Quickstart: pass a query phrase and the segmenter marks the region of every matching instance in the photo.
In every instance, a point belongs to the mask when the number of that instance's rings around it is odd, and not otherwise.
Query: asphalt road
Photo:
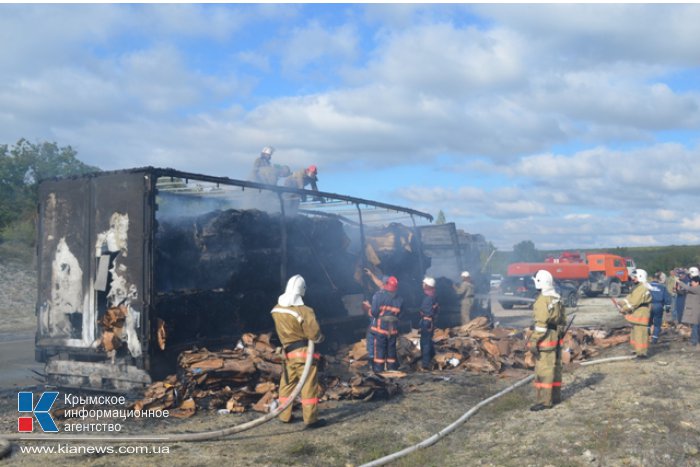
[[[623,326],[626,322],[616,310],[609,297],[597,297],[595,298],[579,298],[578,306],[573,308],[566,308],[566,312],[568,316],[576,313],[576,317],[573,326],[578,327],[598,326],[613,327]],[[532,325],[532,310],[528,307],[519,305],[507,310],[502,307],[498,301],[498,296],[494,292],[491,296],[492,313],[501,327],[523,328]]]
[[[30,331],[22,331],[24,332],[6,333],[0,333],[0,391],[5,391],[26,386],[35,385],[39,382],[38,377],[32,370],[43,372],[43,364],[34,361],[34,332]]]

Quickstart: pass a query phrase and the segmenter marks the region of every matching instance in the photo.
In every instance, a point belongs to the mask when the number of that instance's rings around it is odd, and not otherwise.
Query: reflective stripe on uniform
[[[626,320],[632,323],[636,324],[647,325],[649,321],[649,317],[636,317],[632,315],[629,315],[625,316]]]
[[[301,358],[306,359],[307,355],[308,355],[306,351],[300,350],[299,351],[295,351],[287,353],[286,356],[288,359],[297,358]],[[313,356],[314,359],[318,359],[320,358],[320,354],[318,353],[314,353]]]
[[[319,398],[315,397],[317,398],[301,399],[301,404],[304,405],[314,405],[318,404],[319,400]]]
[[[534,331],[537,332],[547,332],[548,328],[546,327],[535,326]]]
[[[275,313],[288,314],[294,316],[297,321],[301,324],[304,320],[300,313],[294,310],[292,310],[281,308],[273,308],[271,312],[271,313]]]
[[[549,341],[545,341],[538,343],[538,347],[541,348],[550,348],[555,347],[558,345],[563,345],[563,339],[559,339],[557,342],[557,340]]]
[[[545,383],[539,382],[535,382],[534,385],[536,388],[540,388],[549,389],[556,387],[561,387],[562,383],[561,382]]]
[[[379,307],[380,313],[380,317],[385,312],[389,312],[397,316],[400,312],[400,308],[388,305],[383,305]]]
[[[644,342],[640,343],[630,339],[630,344],[636,349],[643,349],[648,348],[648,342]]]

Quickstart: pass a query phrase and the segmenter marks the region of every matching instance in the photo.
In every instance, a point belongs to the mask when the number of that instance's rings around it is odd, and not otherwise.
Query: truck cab
[[[606,293],[612,297],[618,297],[629,284],[629,274],[626,259],[616,255],[603,253],[601,254],[588,254],[587,258],[589,270],[589,282],[584,290],[587,296],[596,296],[602,293]]]

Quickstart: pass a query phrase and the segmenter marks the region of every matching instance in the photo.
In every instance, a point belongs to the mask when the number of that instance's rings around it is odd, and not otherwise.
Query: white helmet
[[[461,273],[461,277],[463,278],[467,278],[470,277],[470,273],[468,271],[464,271]]]
[[[285,291],[285,293],[279,296],[278,303],[283,306],[299,306],[304,305],[302,297],[305,295],[306,290],[306,286],[304,278],[298,274],[291,277],[288,281]]]
[[[423,279],[423,284],[426,286],[433,288],[436,286],[436,282],[434,278],[427,276]]]
[[[698,267],[690,267],[688,271],[690,277],[696,277],[700,276],[700,269],[699,271]]]
[[[539,270],[536,274],[534,278],[535,285],[536,289],[540,290],[549,289],[553,289],[554,285],[553,284],[553,277],[549,271],[543,270]]]
[[[270,156],[274,153],[275,149],[274,147],[270,146],[266,146],[261,150],[261,154],[268,155],[266,156]]]
[[[648,275],[646,271],[642,269],[636,269],[633,274],[632,277],[637,279],[639,282],[646,283],[648,279]]]

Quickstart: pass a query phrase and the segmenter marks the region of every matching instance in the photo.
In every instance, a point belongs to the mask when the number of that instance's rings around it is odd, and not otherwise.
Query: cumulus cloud
[[[411,207],[435,213],[440,209],[473,233],[479,232],[503,248],[530,237],[538,244],[572,246],[670,243],[698,238],[698,211],[693,207],[700,173],[697,129],[700,125],[700,95],[692,78],[697,75],[700,7],[693,5],[390,5],[347,6],[330,12],[311,5],[264,5],[0,5],[0,35],[0,61],[6,66],[0,80],[0,142],[13,142],[22,137],[53,140],[76,147],[82,159],[107,169],[154,164],[245,178],[251,161],[263,145],[272,144],[294,165],[322,162],[325,173],[359,178],[369,169],[397,168],[414,175],[384,188]],[[416,166],[437,168],[449,183],[427,176]]]

